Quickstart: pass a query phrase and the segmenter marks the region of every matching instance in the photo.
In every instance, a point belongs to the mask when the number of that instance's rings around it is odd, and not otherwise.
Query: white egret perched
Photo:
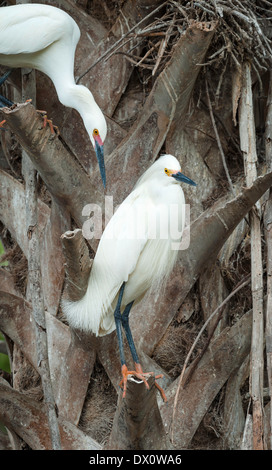
[[[93,263],[86,292],[82,299],[75,302],[63,300],[62,306],[70,326],[100,336],[108,334],[116,328],[118,338],[123,377],[122,382],[125,396],[128,375],[133,374],[147,383],[139,361],[128,322],[130,310],[133,304],[141,299],[148,289],[158,285],[159,281],[170,273],[174,265],[178,251],[176,246],[181,239],[185,221],[185,201],[183,191],[179,183],[183,182],[196,186],[192,180],[182,174],[178,160],[173,155],[163,155],[144,173],[137,183],[134,189],[119,207],[107,225],[102,235]],[[124,355],[121,326],[125,329],[128,342],[135,365],[135,371],[128,371]]]
[[[76,109],[81,116],[88,134],[96,153],[102,179],[105,187],[106,181],[103,146],[107,131],[106,119],[95,101],[91,91],[84,86],[75,84],[74,73],[74,61],[76,47],[80,37],[80,31],[75,21],[65,12],[58,8],[48,5],[31,3],[14,5],[0,8],[0,64],[10,67],[27,67],[39,70],[47,75],[53,81],[59,100],[63,105]]]

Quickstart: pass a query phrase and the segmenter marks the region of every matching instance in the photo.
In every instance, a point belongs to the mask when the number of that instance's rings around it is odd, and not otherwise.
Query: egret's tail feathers
[[[107,289],[107,278],[99,279],[93,269],[92,270],[87,290],[84,296],[79,301],[73,301],[66,299],[62,299],[61,306],[68,322],[71,327],[77,329],[87,332],[92,332],[97,336],[102,336],[111,333],[115,328],[114,312],[112,303],[117,294],[119,287],[117,287],[113,292],[111,288]]]

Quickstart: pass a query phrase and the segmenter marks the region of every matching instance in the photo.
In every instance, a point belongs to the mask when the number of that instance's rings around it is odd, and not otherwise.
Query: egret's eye
[[[99,135],[99,133],[97,129],[94,129],[93,131],[93,135]]]
[[[164,171],[167,175],[169,171],[166,167]]]

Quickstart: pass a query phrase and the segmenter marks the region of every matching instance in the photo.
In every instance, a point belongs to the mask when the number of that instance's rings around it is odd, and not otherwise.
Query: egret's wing
[[[57,41],[65,34],[72,34],[71,27],[75,27],[73,20],[67,15],[63,16],[63,12],[55,8],[51,10],[45,9],[46,5],[20,5],[8,7],[2,7],[0,10],[0,54],[4,54],[9,55],[27,53],[34,53],[43,50],[51,44]],[[29,8],[24,8],[26,6]]]
[[[147,203],[137,194],[132,193],[117,210],[107,226],[100,241],[99,247],[95,258],[102,263],[113,273],[117,283],[127,282],[129,276],[134,270],[140,255],[146,244],[148,239],[148,233],[146,221]]]
[[[140,255],[147,242],[147,237],[143,214],[141,214],[141,202],[135,193],[131,193],[126,200],[117,210],[106,227],[100,241],[93,264],[87,292],[83,299],[83,310],[88,307],[93,315],[79,315],[80,318],[88,321],[88,327],[97,334],[102,335],[107,334],[115,328],[115,323],[113,315],[114,303],[117,299],[118,293],[122,284],[127,281],[130,274],[134,270]]]

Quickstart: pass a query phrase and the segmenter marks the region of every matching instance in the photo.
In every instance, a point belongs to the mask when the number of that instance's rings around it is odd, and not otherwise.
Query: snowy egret
[[[106,120],[89,89],[84,86],[75,84],[74,73],[74,61],[76,47],[80,37],[80,31],[75,21],[65,12],[55,7],[42,4],[19,4],[0,8],[0,64],[10,67],[27,67],[36,69],[46,74],[53,81],[59,100],[63,105],[76,109],[81,116],[90,139],[95,150],[104,187],[106,182],[103,146],[107,131]]]
[[[125,396],[128,376],[132,374],[144,381],[148,385],[141,367],[134,343],[129,325],[129,314],[132,306],[142,298],[148,289],[158,288],[159,284],[172,270],[177,257],[178,250],[173,248],[173,243],[181,240],[185,219],[185,200],[183,191],[179,183],[183,182],[196,186],[192,180],[182,174],[178,160],[173,155],[163,155],[146,171],[138,181],[134,189],[118,208],[104,230],[94,259],[86,293],[81,300],[74,302],[63,300],[62,304],[63,310],[71,327],[93,333],[99,337],[111,333],[116,327],[120,353],[122,377],[121,383]],[[125,331],[135,367],[135,371],[128,371],[124,355],[121,324]]]

